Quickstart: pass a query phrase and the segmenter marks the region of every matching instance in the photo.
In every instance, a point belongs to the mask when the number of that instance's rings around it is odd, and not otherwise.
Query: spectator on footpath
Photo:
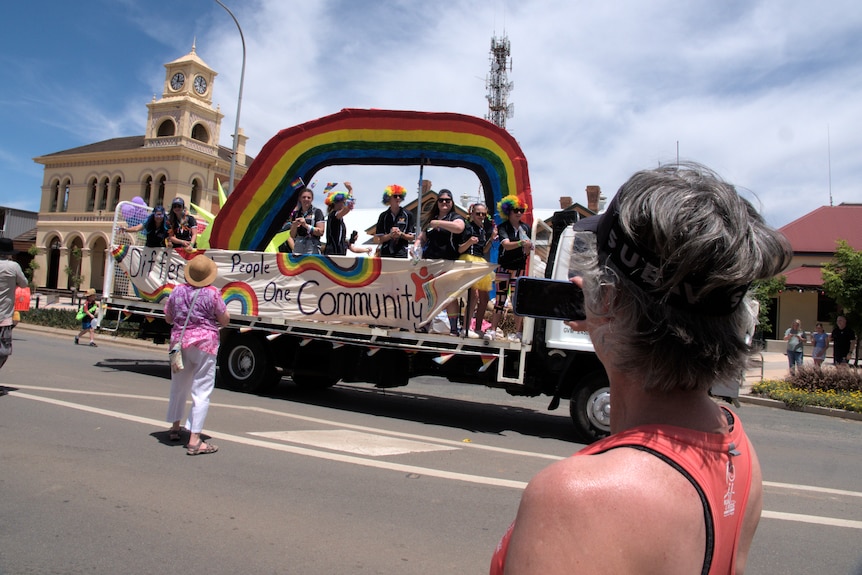
[[[758,459],[737,415],[708,396],[712,383],[742,379],[751,350],[747,337],[756,320],[746,302],[751,281],[773,277],[787,267],[792,255],[790,244],[779,231],[772,229],[736,189],[699,164],[685,163],[637,172],[620,188],[604,214],[576,222],[573,261],[580,275],[571,280],[585,291],[586,320],[567,322],[575,331],[588,331],[610,382],[611,435],[546,468],[528,482],[516,518],[494,553],[490,574],[571,574],[588,566],[591,573],[694,573],[731,575],[743,573],[762,507],[761,471]]]
[[[828,346],[829,334],[825,333],[822,323],[818,322],[815,325],[815,331],[809,335],[813,344],[812,357],[815,367],[820,368],[824,360],[825,360]]]
[[[801,321],[797,319],[792,322],[791,327],[786,330],[784,336],[784,340],[787,341],[786,354],[788,359],[790,375],[795,375],[797,366],[802,366],[803,362],[803,358],[804,344],[807,338],[807,334],[801,327]]]
[[[837,317],[835,326],[831,334],[831,340],[833,344],[833,361],[835,366],[847,366],[851,350],[855,350],[856,339],[856,335],[853,329],[847,326],[846,317],[842,315]]]
[[[96,301],[96,290],[91,288],[85,292],[85,301],[81,303],[78,313],[78,317],[82,323],[82,327],[78,334],[74,338],[75,345],[79,345],[79,338],[85,334],[89,334],[89,347],[98,347],[94,340],[94,335],[96,319],[98,312],[98,304]]]
[[[12,354],[12,334],[16,287],[27,287],[28,283],[19,264],[13,260],[14,248],[12,240],[8,238],[0,238],[0,369]],[[0,386],[0,395],[7,395],[5,387]]]

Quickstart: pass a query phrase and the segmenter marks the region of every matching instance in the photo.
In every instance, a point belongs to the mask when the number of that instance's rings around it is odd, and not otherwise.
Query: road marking
[[[332,461],[388,470],[492,486],[513,488],[522,490],[527,486],[526,482],[454,472],[418,466],[401,464],[321,451],[208,430],[208,434],[215,439]],[[151,426],[164,427],[163,421],[95,407],[14,391],[6,397],[27,399]],[[862,529],[862,521],[779,512],[764,510],[761,516],[765,518],[857,529]],[[847,494],[853,496],[859,496],[858,492],[853,492],[780,483],[764,482],[764,485],[779,487]],[[124,395],[99,392],[78,392],[86,394],[107,395]],[[159,399],[147,396],[126,395],[125,397],[133,397],[143,399]],[[30,389],[50,389],[27,386]],[[26,386],[15,387],[22,390]],[[70,390],[53,390],[70,392]]]
[[[526,482],[509,480],[448,471],[412,465],[407,465],[315,450],[208,430],[206,434],[215,439],[241,444],[312,457],[320,459],[418,475],[485,485],[521,489],[526,488]],[[8,396],[32,400],[82,411],[153,426],[163,427],[167,424],[162,421],[55,399],[17,392]]]
[[[768,487],[805,491],[811,491],[820,493],[856,497],[862,497],[862,492],[849,491],[830,488],[811,486],[793,484],[764,481],[762,481],[763,486]]]
[[[833,518],[781,512],[777,512],[764,510],[761,514],[761,518],[775,519],[816,524],[821,525],[850,528],[858,529],[862,529],[862,521],[848,520]]]
[[[247,411],[264,414],[345,429],[349,429],[440,444],[479,450],[558,461],[568,457],[542,453],[525,451],[467,442],[394,431],[306,416],[252,406],[241,406],[212,402],[211,406],[228,409]],[[164,397],[145,396],[141,395],[66,389],[24,385],[16,385],[15,388],[33,390],[85,395],[106,396],[121,398],[147,400],[167,403],[168,399]]]
[[[379,456],[452,450],[459,449],[455,447],[390,437],[344,429],[333,430],[314,430],[249,433],[253,435],[293,443],[297,443],[322,448],[375,457]]]

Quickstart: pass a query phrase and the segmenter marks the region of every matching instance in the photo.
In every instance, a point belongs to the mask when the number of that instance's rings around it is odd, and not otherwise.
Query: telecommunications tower
[[[510,43],[506,35],[501,38],[492,37],[491,41],[490,60],[491,65],[490,74],[486,82],[489,111],[485,118],[496,125],[505,129],[507,119],[513,117],[514,111],[514,105],[507,102],[510,91],[514,89],[514,84],[508,81],[507,72],[512,70],[510,51]]]

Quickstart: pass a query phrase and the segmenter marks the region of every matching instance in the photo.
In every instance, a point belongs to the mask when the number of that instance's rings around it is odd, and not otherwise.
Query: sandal
[[[218,451],[218,447],[216,445],[202,441],[195,446],[189,445],[187,449],[187,455],[193,456],[203,454],[207,454],[214,453]]]

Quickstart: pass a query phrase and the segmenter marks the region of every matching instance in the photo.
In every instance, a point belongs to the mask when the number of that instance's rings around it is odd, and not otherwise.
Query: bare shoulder
[[[577,566],[577,573],[671,573],[698,570],[702,559],[704,532],[702,507],[695,491],[682,476],[656,457],[633,449],[621,448],[597,455],[571,457],[550,466],[535,476],[524,491],[513,531],[506,563],[506,573],[540,572],[545,574],[570,573]]]

